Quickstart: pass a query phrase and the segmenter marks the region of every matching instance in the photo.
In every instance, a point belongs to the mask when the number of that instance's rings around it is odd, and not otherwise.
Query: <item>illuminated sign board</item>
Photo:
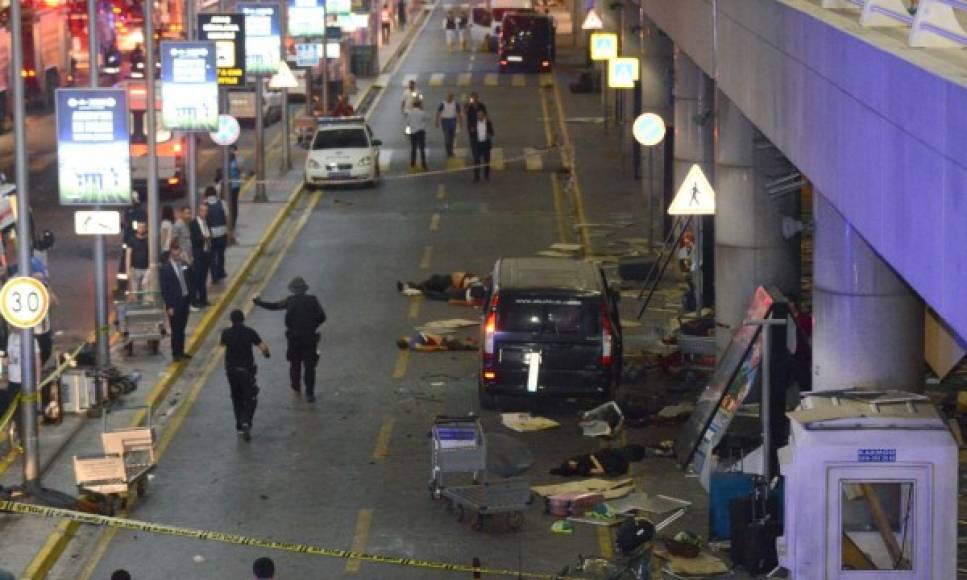
[[[62,205],[80,206],[93,205],[131,205],[131,173],[127,97],[125,89],[56,89],[57,152],[59,200]]]
[[[288,32],[291,37],[303,37],[324,36],[326,27],[325,19],[326,9],[325,0],[289,0],[287,17],[288,23]]]
[[[198,39],[215,42],[215,58],[218,84],[224,86],[236,86],[244,84],[245,68],[245,16],[238,13],[204,13],[198,15]]]
[[[246,73],[250,75],[269,75],[277,73],[281,56],[281,30],[279,6],[272,4],[244,3],[238,5],[245,18],[245,37]]]
[[[210,132],[218,129],[218,90],[215,59],[216,48],[213,41],[161,41],[162,125],[169,130]]]
[[[595,32],[591,34],[591,58],[595,61],[606,61],[618,57],[618,35],[615,33],[609,33]]]
[[[614,88],[634,88],[636,80],[639,80],[639,60],[635,57],[619,57],[608,60],[608,79],[609,87]]]

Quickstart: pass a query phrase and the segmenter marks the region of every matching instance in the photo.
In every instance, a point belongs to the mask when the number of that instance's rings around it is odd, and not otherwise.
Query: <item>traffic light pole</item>
[[[23,70],[23,51],[15,48],[23,46],[22,15],[22,0],[12,0],[10,7],[11,53],[11,60],[13,88],[13,111],[15,150],[15,177],[17,185],[17,242],[18,276],[31,276],[31,262],[32,244],[29,220],[29,175],[27,169],[27,147],[25,125],[25,110],[24,77],[18,72]],[[20,330],[21,342],[21,417],[23,432],[24,459],[23,464],[23,487],[29,491],[35,491],[40,489],[39,456],[39,443],[37,417],[37,401],[34,335],[32,328]]]
[[[104,379],[103,373],[110,365],[110,353],[108,311],[108,301],[106,255],[106,242],[103,235],[99,234],[94,236],[94,277],[95,299],[95,376],[97,394],[101,396],[103,401],[107,401],[107,386]],[[88,25],[89,45],[89,84],[92,89],[99,86],[98,52],[96,25]],[[88,23],[97,23],[97,0],[87,0]]]

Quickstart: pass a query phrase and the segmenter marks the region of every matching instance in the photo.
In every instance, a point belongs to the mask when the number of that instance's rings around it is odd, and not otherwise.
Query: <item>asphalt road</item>
[[[60,302],[52,309],[52,320],[55,332],[60,332],[56,342],[61,348],[71,348],[94,331],[94,276],[90,266],[93,262],[93,238],[74,234],[73,208],[59,206],[58,202],[55,122],[54,115],[35,113],[28,116],[26,129],[27,135],[31,205],[37,230],[49,229],[55,234],[56,244],[49,256],[52,289]],[[198,184],[201,188],[211,182],[216,168],[221,164],[220,149],[214,146],[206,135],[199,138],[198,172]],[[14,179],[13,132],[9,129],[0,136],[0,169],[11,183]],[[276,173],[280,151],[280,147],[270,147],[280,132],[281,123],[274,123],[265,128],[268,153],[266,168],[268,179]],[[239,151],[243,159],[243,171],[254,170],[254,128],[244,128],[239,143]],[[108,238],[108,263],[110,289],[114,287],[114,277],[120,257],[120,236]],[[187,197],[163,199],[162,204],[182,205],[188,201]],[[301,105],[292,105],[294,114]]]
[[[374,189],[327,190],[263,294],[280,299],[291,276],[302,275],[322,301],[330,319],[323,328],[317,402],[312,406],[289,391],[281,314],[256,309],[248,319],[273,349],[273,359],[260,362],[259,381],[262,391],[251,444],[242,442],[235,434],[227,385],[219,363],[160,463],[149,496],[138,505],[131,518],[356,550],[467,564],[476,556],[487,566],[553,572],[582,554],[600,552],[597,528],[583,525],[571,535],[554,535],[540,505],[531,505],[522,530],[514,532],[499,520],[475,533],[427,494],[430,459],[427,433],[434,415],[477,412],[475,353],[400,354],[393,342],[430,319],[476,318],[476,311],[434,302],[412,302],[396,293],[395,281],[455,270],[487,271],[498,256],[529,255],[560,239],[567,230],[551,182],[560,158],[548,154],[541,171],[526,171],[518,158],[526,147],[545,147],[553,113],[553,92],[539,88],[538,75],[500,76],[497,86],[488,86],[483,74],[496,71],[495,55],[447,54],[438,10],[399,67],[372,113],[371,126],[393,160],[382,184]],[[414,73],[432,111],[449,89],[459,95],[476,89],[490,110],[507,166],[487,183],[475,184],[467,171],[446,171],[440,132],[429,131],[430,174],[410,174],[400,112],[401,83]],[[261,551],[243,547],[119,531],[108,546],[92,577],[103,578],[123,566],[140,580],[176,578],[243,578]],[[422,578],[443,576],[442,572],[366,564],[354,567],[343,560],[273,552],[281,578]],[[529,476],[536,482],[554,481],[546,471],[567,456],[596,448],[596,442],[580,438],[573,426],[574,409],[565,405],[543,412],[570,420],[570,428],[518,436],[539,459]],[[482,413],[487,429],[506,433],[493,413]],[[461,73],[472,73],[469,81],[459,81]],[[457,146],[466,147],[464,130]]]

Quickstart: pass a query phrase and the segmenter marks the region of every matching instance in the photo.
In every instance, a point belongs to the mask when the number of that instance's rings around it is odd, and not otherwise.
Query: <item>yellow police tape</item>
[[[334,558],[426,569],[448,572],[510,577],[540,580],[555,580],[559,579],[578,580],[579,577],[478,567],[471,565],[423,560],[393,556],[373,554],[280,541],[255,538],[233,534],[202,530],[92,514],[71,510],[26,504],[12,501],[0,500],[0,510],[18,514],[55,518],[65,518],[79,523],[218,542],[253,547]]]
[[[7,408],[2,417],[0,417],[0,434],[4,433],[8,425],[18,408],[18,405],[22,394],[19,391]]]

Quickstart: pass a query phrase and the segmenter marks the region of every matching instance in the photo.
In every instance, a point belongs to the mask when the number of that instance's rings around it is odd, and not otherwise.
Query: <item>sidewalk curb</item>
[[[196,326],[185,350],[194,355],[236,295],[251,271],[255,263],[264,253],[269,244],[275,237],[282,224],[302,197],[305,191],[304,182],[300,182],[290,194],[288,200],[272,221],[253,250],[246,259],[214,306],[206,312],[200,323]],[[62,520],[21,576],[21,580],[42,580],[54,566],[73,537],[77,527],[67,520]],[[145,403],[152,409],[164,399],[188,366],[185,362],[173,362],[167,366],[167,373],[155,386],[146,398]],[[145,411],[141,410],[133,418],[130,426],[137,426],[145,420]],[[58,450],[55,455],[59,455],[62,450]]]

